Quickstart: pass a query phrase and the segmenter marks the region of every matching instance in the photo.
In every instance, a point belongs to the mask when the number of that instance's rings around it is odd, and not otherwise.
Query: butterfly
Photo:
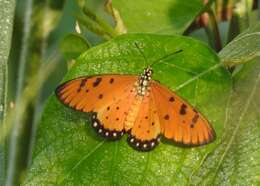
[[[215,133],[213,129],[206,118],[187,102],[171,90],[157,81],[152,79],[153,70],[149,65],[140,76],[134,75],[109,74],[81,77],[70,80],[58,86],[55,92],[58,99],[64,104],[74,109],[79,111],[91,113],[91,124],[97,133],[107,139],[112,140],[118,140],[126,133],[128,133],[127,141],[130,146],[139,151],[149,151],[155,148],[159,144],[161,135],[176,143],[186,146],[198,146],[212,142],[215,138]],[[180,52],[178,51],[173,54]]]

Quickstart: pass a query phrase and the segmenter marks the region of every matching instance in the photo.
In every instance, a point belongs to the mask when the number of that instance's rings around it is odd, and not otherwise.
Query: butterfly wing
[[[149,96],[149,94],[142,97],[144,98],[140,97],[138,98],[141,99],[140,104],[134,104],[135,107],[138,107],[138,110],[134,123],[127,140],[129,145],[134,148],[141,151],[149,151],[153,149],[157,145],[158,145],[160,130],[160,123],[158,115],[157,116],[156,106],[152,99],[151,94]]]
[[[151,81],[151,89],[152,93],[155,98],[156,107],[158,108],[158,112],[161,126],[161,132],[166,138],[171,139],[178,143],[189,146],[195,146],[205,144],[213,141],[215,137],[215,133],[213,129],[210,125],[206,118],[203,116],[190,105],[170,90],[162,85],[155,81]]]
[[[91,122],[93,126],[99,134],[109,139],[115,140],[120,138],[123,134],[124,130],[124,124],[123,122],[130,107],[132,99],[134,95],[134,90],[133,92],[134,84],[138,78],[137,76],[125,75],[104,75],[100,76],[86,77],[81,77],[64,83],[59,86],[56,90],[56,94],[60,101],[66,105],[76,110],[93,113]]]
[[[68,81],[60,85],[56,90],[56,94],[59,99],[66,105],[80,111],[87,112],[95,112],[99,110],[104,104],[109,102],[113,102],[128,90],[133,83],[137,80],[136,76],[112,75],[105,75],[101,76],[82,77]]]
[[[128,130],[125,125],[125,121],[130,111],[131,107],[131,106],[135,100],[135,93],[133,89],[134,85],[132,83],[132,86],[126,88],[124,93],[123,93],[111,102],[104,104],[102,108],[95,114],[92,117],[92,125],[97,131],[100,134],[104,137],[111,140],[115,140],[120,139],[124,132]]]

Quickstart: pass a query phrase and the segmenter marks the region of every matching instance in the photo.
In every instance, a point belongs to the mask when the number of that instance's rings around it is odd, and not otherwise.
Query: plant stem
[[[251,11],[253,4],[254,3],[250,0],[243,0],[245,1],[240,1],[236,2],[236,4],[232,5],[236,8],[234,8],[232,18],[230,22],[228,34],[228,42],[234,39],[237,35],[243,31],[248,28],[249,24],[249,11]]]
[[[21,53],[19,57],[19,62],[18,81],[15,104],[16,105],[14,117],[11,124],[9,124],[8,129],[10,126],[11,134],[9,153],[10,153],[8,163],[9,164],[7,185],[16,185],[20,184],[23,171],[27,168],[28,164],[33,141],[31,136],[35,137],[32,133],[36,131],[35,118],[38,114],[36,112],[41,95],[40,88],[38,84],[33,86],[39,87],[36,91],[34,87],[30,87],[30,90],[27,90],[28,84],[32,78],[41,81],[41,79],[48,77],[40,77],[43,60],[46,54],[47,42],[49,34],[53,29],[57,22],[57,15],[59,15],[56,7],[49,7],[49,4],[56,1],[39,1],[27,0],[24,12],[25,12],[23,29],[23,33]],[[7,135],[9,135],[7,130]]]
[[[98,16],[87,7],[86,2],[81,0],[77,0],[77,3],[80,8],[84,14],[78,14],[77,13],[76,18],[79,22],[80,23],[92,32],[103,37],[103,38],[107,40],[115,37],[119,34],[117,31],[104,20],[100,17]]]
[[[207,12],[209,8],[210,9],[212,5],[216,0],[209,0],[205,5],[200,11],[197,16],[198,19],[196,21],[196,18],[193,22],[183,34],[186,35],[188,35],[193,32],[193,31],[202,27],[206,28],[208,25],[208,19],[207,15],[208,16],[206,12]]]
[[[233,0],[227,0],[225,8],[226,8],[227,13],[226,14],[227,20],[230,20],[232,16],[233,10],[233,2],[234,4]]]
[[[80,24],[88,29],[92,32],[103,37],[104,39],[108,40],[112,38],[114,38],[109,34],[102,28],[94,22],[88,18],[89,17],[79,15],[75,15],[75,16],[77,20]]]
[[[48,45],[47,41],[51,32],[56,25],[57,20],[59,20],[61,16],[64,4],[64,2],[58,2],[59,7],[57,7],[53,5],[57,5],[55,1],[46,1],[48,2],[44,3],[41,7],[43,6],[41,15],[41,19],[39,23],[37,24],[47,25],[49,26],[40,27],[41,35],[39,39],[40,39],[40,51],[34,51],[39,57],[38,61],[39,60],[38,72],[47,65],[43,64],[46,62],[47,51]],[[31,165],[32,153],[33,149],[36,135],[38,121],[41,114],[40,112],[41,104],[42,93],[39,88],[39,93],[35,96],[33,106],[33,113],[31,129],[29,145],[28,151],[27,166]],[[56,11],[56,15],[52,17],[50,17],[51,11],[52,11],[54,10]],[[39,77],[43,74],[41,73],[36,73],[37,79],[41,79],[43,77]],[[50,18],[55,19],[56,21],[53,21],[50,25],[49,20]],[[55,53],[59,53],[56,50]],[[54,4],[52,3],[55,2]]]
[[[223,4],[223,0],[217,0],[215,4],[216,9],[215,13],[216,11],[216,17],[218,21],[223,19],[223,15],[225,11],[224,8]]]
[[[218,24],[214,13],[208,3],[203,10],[206,12],[202,14],[201,15],[201,22],[204,27],[206,34],[207,32],[208,40],[209,42],[213,49],[214,47],[216,51],[220,51],[222,47],[220,33],[218,28]]]
[[[1,29],[0,36],[1,40],[0,51],[0,128],[2,128],[2,130],[0,130],[0,135],[5,132],[5,127],[7,118],[6,114],[8,109],[8,105],[7,101],[8,97],[8,88],[9,84],[8,79],[8,59],[10,51],[11,42],[13,26],[13,21],[15,9],[16,2],[15,0],[11,0],[9,1],[0,1],[0,21]],[[5,185],[6,179],[6,171],[7,165],[6,167],[7,152],[6,141],[1,141],[0,144],[0,185]]]
[[[33,115],[32,122],[30,139],[29,146],[27,162],[27,166],[29,166],[31,162],[32,155],[32,151],[35,140],[35,135],[37,128],[38,114],[38,109],[40,102],[41,93],[39,89],[39,94],[36,95],[33,107],[34,112]],[[47,43],[47,36],[49,36],[45,33],[49,31],[45,31],[43,27],[42,33],[41,40],[40,46],[41,44],[39,55],[39,63],[40,63],[38,68],[39,70],[42,68],[43,64],[43,59],[45,55],[46,51]],[[43,13],[41,21],[40,21],[42,25],[46,25],[46,23],[45,23],[48,19],[47,14],[48,16],[48,0],[43,6]],[[36,76],[40,74],[35,73],[37,74]],[[36,78],[40,78],[42,77],[38,77]]]
[[[29,42],[28,42],[30,35],[31,24],[32,4],[32,0],[26,0],[25,3],[26,9],[24,19],[23,35],[22,40],[22,44],[21,53],[19,59],[19,66],[17,82],[19,83],[17,85],[16,98],[15,102],[17,106],[17,103],[21,102],[21,97],[23,89],[25,77],[25,73],[26,59],[28,54]],[[18,114],[15,114],[14,119],[14,123],[12,129],[10,140],[9,149],[8,168],[6,184],[7,186],[11,186],[14,185],[14,180],[18,179],[14,179],[17,169],[16,170],[17,155],[18,157],[17,150],[17,146],[19,137],[20,129],[20,125],[22,118],[22,116]]]
[[[213,41],[215,41],[214,46],[216,50],[216,51],[220,51],[222,47],[220,33],[218,27],[217,21],[213,11],[211,10],[213,9],[208,9],[208,12],[207,10],[209,17],[209,22],[212,29],[211,31],[212,31],[214,39]]]
[[[95,14],[86,6],[84,6],[83,11],[85,15],[89,17],[89,18],[95,22],[101,27],[108,33],[109,33],[111,37],[116,37],[114,36],[118,35],[114,29],[101,18],[99,17]]]

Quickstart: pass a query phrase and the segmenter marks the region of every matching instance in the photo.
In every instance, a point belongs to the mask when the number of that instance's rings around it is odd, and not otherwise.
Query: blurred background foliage
[[[0,102],[1,123],[0,174],[0,185],[19,185],[25,178],[26,171],[31,162],[32,151],[35,140],[36,127],[41,115],[44,103],[73,64],[78,56],[89,48],[114,38],[122,33],[140,33],[175,34],[190,36],[204,42],[217,52],[221,51],[220,55],[225,53],[222,49],[238,35],[251,26],[257,25],[260,15],[259,9],[260,1],[256,0],[192,0],[188,1],[154,0],[148,1],[96,0],[28,0],[20,1],[0,1],[1,19],[9,18],[9,22],[1,22],[1,53],[1,67],[1,92]],[[232,72],[238,72],[243,66],[239,60],[237,64],[227,63],[227,68]],[[259,55],[258,43],[252,59]],[[260,31],[259,25],[254,31]],[[224,60],[229,61],[234,55]],[[241,51],[245,53],[246,49]]]

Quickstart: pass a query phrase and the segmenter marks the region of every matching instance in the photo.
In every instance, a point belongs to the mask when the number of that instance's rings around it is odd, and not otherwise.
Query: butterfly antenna
[[[160,58],[153,62],[152,62],[150,66],[152,66],[161,62],[165,59],[166,59],[171,56],[179,53],[183,51],[182,49],[177,51],[176,51],[172,53],[170,53]]]
[[[146,57],[141,49],[137,43],[138,42],[134,42],[135,45],[138,50],[141,54],[145,60],[145,64],[147,67],[148,61]]]

